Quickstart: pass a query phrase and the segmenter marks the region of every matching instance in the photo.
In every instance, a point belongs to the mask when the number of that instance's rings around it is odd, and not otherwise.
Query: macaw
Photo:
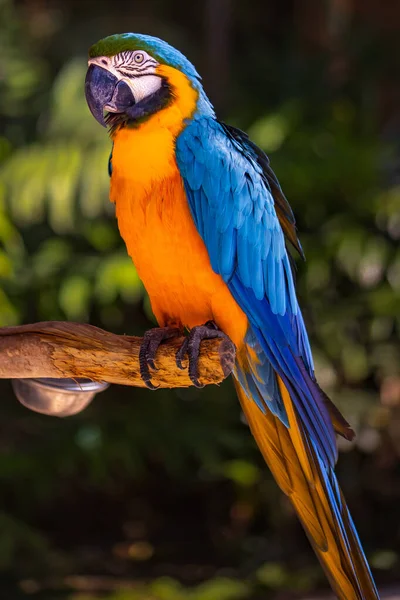
[[[288,245],[303,255],[291,209],[266,156],[245,133],[218,120],[194,66],[183,54],[162,40],[148,35],[128,33],[109,36],[90,47],[85,89],[88,106],[98,122],[109,129],[113,144],[109,167],[111,177],[110,198],[115,205],[119,229],[150,299],[159,327],[146,332],[140,352],[141,376],[148,387],[154,388],[151,377],[159,344],[187,329],[189,333],[177,354],[178,367],[187,355],[190,379],[200,387],[197,360],[202,339],[228,336],[236,347],[234,380],[241,406],[253,435],[281,490],[289,497],[338,598],[342,600],[370,600],[380,598],[334,471],[337,456],[336,433],[352,440],[354,432],[317,383],[307,334],[297,298]]]

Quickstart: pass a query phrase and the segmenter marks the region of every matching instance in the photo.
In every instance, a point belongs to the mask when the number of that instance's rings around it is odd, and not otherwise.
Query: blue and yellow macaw
[[[236,346],[235,383],[241,406],[258,445],[280,488],[290,499],[337,596],[343,600],[373,600],[379,596],[334,471],[337,455],[335,432],[351,440],[353,431],[319,386],[315,377],[309,342],[296,295],[292,266],[287,247],[289,243],[303,255],[290,207],[264,153],[243,132],[219,121],[204,91],[198,73],[184,55],[160,39],[146,35],[127,33],[105,38],[90,48],[85,97],[95,118],[109,130],[114,145],[110,161],[111,201],[115,203],[120,232],[150,297],[152,308],[160,327],[146,333],[140,353],[141,374],[148,387],[154,387],[150,379],[158,344],[187,328],[189,333],[177,356],[178,366],[187,354],[192,382],[199,387],[197,360],[202,339],[229,336]]]

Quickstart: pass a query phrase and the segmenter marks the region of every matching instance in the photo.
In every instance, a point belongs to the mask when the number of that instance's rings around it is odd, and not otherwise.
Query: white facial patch
[[[123,80],[131,89],[136,103],[157,91],[161,87],[162,83],[161,77],[153,75],[145,75],[135,79],[129,79],[123,78]]]

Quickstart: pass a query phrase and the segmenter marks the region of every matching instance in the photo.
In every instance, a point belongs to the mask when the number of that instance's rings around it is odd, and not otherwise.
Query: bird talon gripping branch
[[[350,426],[317,385],[308,338],[297,298],[288,248],[289,244],[303,256],[291,209],[264,153],[243,132],[219,121],[204,91],[197,71],[185,56],[165,42],[151,36],[130,33],[106,37],[91,48],[85,87],[88,105],[95,118],[108,129],[114,145],[110,159],[111,201],[115,203],[120,232],[148,293],[158,323],[180,323],[191,331],[176,359],[179,367],[185,354],[189,359],[189,377],[199,388],[198,358],[201,339],[228,335],[233,344],[222,353],[226,370],[235,359],[234,382],[246,419],[264,457],[282,491],[289,497],[337,596],[342,600],[376,600],[379,596],[334,471],[337,456],[336,433],[349,437]],[[140,354],[140,369],[145,385],[154,389],[151,378],[156,350],[165,337],[165,329],[147,333]]]
[[[176,354],[176,364],[181,369],[185,369],[181,362],[187,354],[189,362],[188,369],[189,376],[194,386],[200,388],[205,387],[199,380],[199,370],[198,365],[201,343],[203,340],[220,338],[225,340],[228,344],[224,346],[224,350],[220,354],[221,365],[223,369],[224,373],[228,368],[229,359],[227,358],[230,350],[231,355],[235,353],[234,346],[228,336],[221,331],[213,321],[209,321],[203,325],[193,327]]]
[[[150,370],[154,371],[158,370],[155,364],[155,359],[158,348],[166,340],[179,336],[181,332],[179,328],[169,327],[164,327],[162,328],[154,328],[149,330],[144,334],[143,341],[140,348],[139,355],[140,374],[143,381],[148,388],[154,390],[158,389],[158,386],[153,385]]]

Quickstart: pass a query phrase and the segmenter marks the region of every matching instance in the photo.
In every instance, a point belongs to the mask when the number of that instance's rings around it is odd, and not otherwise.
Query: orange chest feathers
[[[111,182],[111,199],[116,205],[116,213],[121,234],[127,246],[128,251],[149,294],[154,308],[162,304],[162,311],[175,321],[183,317],[181,307],[174,305],[176,296],[185,293],[185,287],[197,288],[205,271],[210,269],[208,255],[192,219],[181,179],[174,156],[173,138],[167,129],[142,134],[140,130],[121,130],[114,141],[113,160],[113,172]]]
[[[121,129],[114,138],[113,167],[111,182],[111,201],[115,203],[119,229],[138,272],[148,292],[155,315],[160,325],[176,323],[191,327],[213,319],[238,345],[246,331],[247,319],[235,302],[222,278],[212,270],[207,250],[194,224],[182,180],[175,159],[174,138],[168,130],[164,129],[143,132],[139,129]]]

